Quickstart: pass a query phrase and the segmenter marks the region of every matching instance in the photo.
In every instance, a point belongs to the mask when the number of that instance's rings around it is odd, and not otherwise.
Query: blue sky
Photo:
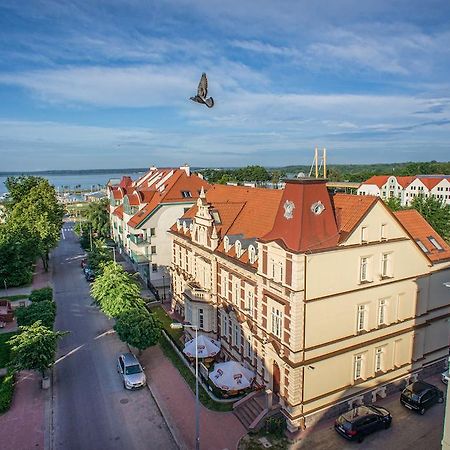
[[[194,166],[279,165],[311,163],[314,146],[327,147],[329,163],[359,163],[450,159],[450,2],[446,0],[353,0],[327,1],[203,0],[129,1],[0,0],[0,170],[26,170],[171,166],[187,162]],[[208,73],[210,93],[217,104],[211,110],[190,101],[203,71]]]

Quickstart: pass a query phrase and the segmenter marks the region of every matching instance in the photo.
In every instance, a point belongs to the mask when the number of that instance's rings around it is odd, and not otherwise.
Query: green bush
[[[48,286],[40,289],[36,289],[32,291],[29,297],[30,301],[35,302],[48,301],[52,301],[53,299],[53,289]]]
[[[28,326],[41,319],[43,325],[53,330],[53,325],[55,320],[56,314],[56,304],[51,301],[45,300],[33,303],[27,307],[20,307],[16,309],[15,313],[17,320],[17,324],[20,326]]]
[[[8,371],[7,375],[0,379],[0,413],[6,412],[9,408],[11,404],[14,391],[14,381],[15,375],[13,371]]]
[[[282,438],[285,428],[286,430],[286,420],[283,416],[279,417],[280,416],[275,416],[268,419],[267,418],[265,425],[265,429],[267,433],[274,436],[278,438]]]
[[[6,367],[8,364],[10,360],[10,345],[6,343],[10,338],[17,334],[17,332],[11,332],[7,333],[4,333],[0,334],[0,368]]]

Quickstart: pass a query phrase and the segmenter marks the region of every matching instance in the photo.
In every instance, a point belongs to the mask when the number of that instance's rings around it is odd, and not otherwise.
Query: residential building
[[[300,179],[287,182],[284,190],[270,190],[229,186],[212,186],[172,227],[172,267],[173,287],[172,308],[184,316],[186,320],[222,342],[222,357],[239,361],[256,372],[256,383],[273,391],[280,403],[290,431],[306,427],[322,417],[335,416],[361,402],[373,402],[404,385],[405,381],[441,370],[448,354],[450,297],[444,283],[450,280],[450,248],[416,211],[403,211],[394,215],[377,196],[329,195],[324,180]]]
[[[153,167],[142,177],[135,181],[128,177],[123,177],[119,184],[107,186],[110,203],[110,217],[112,237],[118,246],[120,251],[129,257],[142,278],[147,284],[160,298],[165,297],[169,294],[170,282],[167,268],[170,264],[171,244],[167,232],[176,219],[193,205],[201,190],[209,188],[209,184],[199,175],[191,173],[189,166],[185,165],[179,168],[168,168],[160,169]]]
[[[429,175],[407,176],[390,176],[383,175],[379,176],[373,176],[361,184],[357,191],[357,195],[367,195],[378,196],[385,200],[389,198],[398,198],[402,206],[409,205],[414,198],[420,196],[428,197],[432,196],[447,204],[450,204],[450,175]]]

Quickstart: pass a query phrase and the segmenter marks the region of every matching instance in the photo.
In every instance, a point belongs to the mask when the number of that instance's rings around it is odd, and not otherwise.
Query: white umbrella
[[[191,340],[186,343],[183,352],[189,357],[196,357],[196,351],[195,349],[197,345],[198,358],[205,358],[214,356],[220,351],[221,343],[213,339],[203,335],[199,335],[196,341],[195,338]]]
[[[228,362],[218,363],[214,365],[214,370],[209,375],[209,377],[216,386],[223,390],[229,391],[232,390],[240,390],[249,387],[255,378],[254,372],[242,366],[239,362],[233,361],[226,361]]]

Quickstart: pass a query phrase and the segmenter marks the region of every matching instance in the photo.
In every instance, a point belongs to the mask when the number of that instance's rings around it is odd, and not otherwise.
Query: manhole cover
[[[130,401],[128,399],[124,398],[125,399],[121,399],[120,402],[122,404],[126,404]]]

